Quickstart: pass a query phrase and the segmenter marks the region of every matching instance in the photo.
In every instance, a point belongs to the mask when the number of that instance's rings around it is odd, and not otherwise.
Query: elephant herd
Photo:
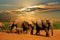
[[[30,31],[30,33],[32,36],[34,31],[32,30],[36,30],[36,33],[34,34],[39,35],[40,35],[40,30],[44,30],[46,33],[46,37],[49,37],[50,36],[49,31],[50,28],[51,30],[51,34],[53,37],[53,22],[52,22],[49,20],[43,20],[39,21],[35,21],[37,22],[31,21],[31,23],[27,22],[28,21],[23,21],[21,25],[21,27],[23,30],[22,31],[26,33],[27,33],[30,28],[31,33]],[[14,24],[14,21],[11,26],[9,27],[11,27],[10,32],[12,32],[12,30],[14,27],[18,28],[17,24]],[[18,30],[18,34],[19,32],[21,30]],[[35,28],[36,26],[36,29]]]

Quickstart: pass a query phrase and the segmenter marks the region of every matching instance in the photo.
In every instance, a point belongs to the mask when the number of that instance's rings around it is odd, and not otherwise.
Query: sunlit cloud
[[[46,5],[58,5],[60,3],[58,2],[51,2]]]
[[[54,6],[48,5],[42,4],[44,5],[38,5],[39,8],[46,9],[46,10],[39,11],[42,12],[49,11],[56,10],[60,10],[60,5],[56,6],[52,5]]]
[[[53,2],[51,3],[46,3],[49,5],[43,4],[36,5],[24,7],[20,9],[12,10],[6,11],[10,13],[15,13],[13,11],[17,12],[26,11],[27,11],[27,9],[31,9],[36,8],[44,9],[39,11],[42,12],[54,10],[60,10],[60,5],[59,5],[58,6],[54,4],[58,4],[60,3],[58,2]],[[15,5],[11,4],[13,5],[9,4],[2,4],[4,5],[0,4],[0,6],[17,6]],[[34,14],[35,10],[34,12],[26,12],[26,14],[29,13],[30,14]],[[37,10],[39,9],[35,9]],[[31,10],[28,10],[29,11]]]
[[[52,6],[46,5],[38,5],[39,8],[43,8],[52,9],[60,9],[60,5],[56,6]]]
[[[58,2],[49,2],[49,3],[38,5],[39,8],[43,8],[50,9],[58,9],[56,10],[60,9],[60,4],[59,6],[60,3]]]
[[[60,10],[60,6],[36,5],[36,7],[43,9],[44,9],[36,12],[47,12],[47,11],[52,11],[52,10]],[[24,12],[24,11],[27,11],[26,8],[22,8],[22,9],[10,10],[10,11],[8,11],[9,13],[15,13],[15,12]],[[32,12],[25,12],[24,14],[35,14],[36,11],[32,11]],[[30,8],[33,8],[33,6],[30,7]],[[35,9],[38,10],[38,9]],[[45,10],[44,10],[45,9]]]

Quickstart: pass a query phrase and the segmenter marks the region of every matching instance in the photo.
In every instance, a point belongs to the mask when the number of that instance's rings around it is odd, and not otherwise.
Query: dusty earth
[[[41,35],[40,36],[34,35],[28,34],[30,33],[26,34],[22,34],[12,33],[0,32],[0,40],[60,40],[60,30],[54,30],[54,35],[52,37],[50,34],[50,37],[47,37],[45,36],[45,32],[43,31],[41,31]],[[51,32],[50,31],[50,33],[51,33]]]

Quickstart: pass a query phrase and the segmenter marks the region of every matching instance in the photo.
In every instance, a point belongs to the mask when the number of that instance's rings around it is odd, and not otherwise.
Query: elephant
[[[30,23],[26,21],[23,21],[22,25],[23,31],[24,32],[26,32],[27,34],[28,30],[31,30],[31,34],[33,34],[34,25],[33,25],[31,20]]]
[[[17,29],[17,23],[16,25],[14,20],[12,24],[10,24],[10,32],[12,32],[12,31],[15,26]]]
[[[11,32],[18,33],[19,34],[23,32],[21,27],[18,26],[18,23],[14,23],[16,22],[14,20],[10,25],[10,32],[13,33]],[[14,29],[14,27],[15,27],[15,28]]]
[[[2,23],[0,23],[0,29],[2,30],[6,29],[4,24]]]
[[[53,37],[53,23],[49,20],[44,20],[46,21],[42,20],[41,21],[40,23],[39,21],[35,23],[33,22],[36,27],[36,35],[39,35],[40,33],[39,34],[40,30],[45,30],[47,38],[48,36],[49,38],[49,30],[51,27],[51,33]]]
[[[23,31],[23,32],[27,33],[27,32],[29,28],[29,23],[27,21],[23,21],[22,25]]]

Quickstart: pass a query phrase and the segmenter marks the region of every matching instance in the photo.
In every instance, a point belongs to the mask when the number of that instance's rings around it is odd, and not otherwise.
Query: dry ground
[[[60,40],[60,30],[54,30],[54,35],[49,37],[47,37],[45,36],[45,32],[43,31],[41,31],[41,34],[44,36],[40,36],[28,34],[22,34],[12,33],[0,32],[0,40]]]

